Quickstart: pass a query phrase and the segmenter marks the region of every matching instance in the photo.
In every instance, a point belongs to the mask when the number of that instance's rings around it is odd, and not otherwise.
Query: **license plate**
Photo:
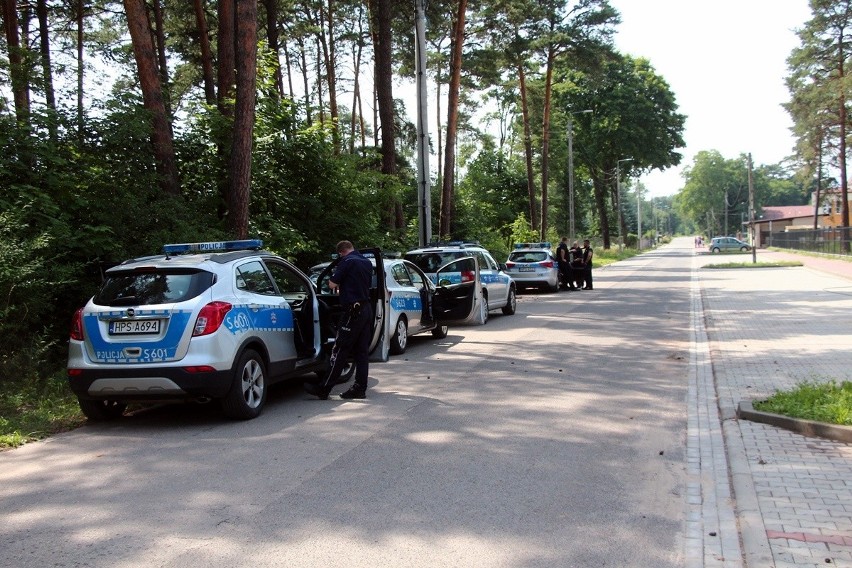
[[[161,320],[157,319],[146,319],[144,320],[121,320],[111,321],[109,325],[109,335],[136,334],[154,334],[159,333]]]
[[[524,266],[520,267],[519,268],[519,272],[533,272],[535,271],[535,267],[529,267],[531,266],[522,267]]]

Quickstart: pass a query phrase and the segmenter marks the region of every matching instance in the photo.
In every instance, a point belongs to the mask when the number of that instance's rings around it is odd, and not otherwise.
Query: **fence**
[[[814,230],[798,230],[772,233],[766,232],[761,235],[761,241],[770,247],[782,248],[827,254],[852,255],[850,251],[852,243],[852,227],[827,227]]]

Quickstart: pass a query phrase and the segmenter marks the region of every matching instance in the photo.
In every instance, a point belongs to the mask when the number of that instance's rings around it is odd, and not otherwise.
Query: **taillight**
[[[475,273],[472,271],[462,271],[461,274],[461,282],[470,282],[474,281],[475,277]]]
[[[226,314],[231,310],[232,306],[230,303],[217,301],[208,304],[203,307],[198,316],[193,331],[193,336],[201,336],[211,334],[218,330],[224,320]]]
[[[83,341],[83,333],[82,314],[83,308],[78,308],[80,309],[76,310],[72,318],[70,333],[70,339],[72,340]]]
[[[515,264],[514,262],[507,262],[506,264],[507,268],[514,268]]]
[[[555,266],[554,265],[553,261],[546,261],[539,263],[545,268],[552,268]]]

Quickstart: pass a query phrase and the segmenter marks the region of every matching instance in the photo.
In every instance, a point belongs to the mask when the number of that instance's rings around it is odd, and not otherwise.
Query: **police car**
[[[325,373],[335,332],[334,306],[324,302],[307,276],[283,258],[261,250],[262,241],[251,240],[165,245],[162,255],[130,259],[108,270],[99,292],[74,314],[69,346],[68,379],[84,414],[94,421],[120,417],[128,402],[162,400],[219,400],[226,415],[239,420],[258,417],[265,403],[269,384],[311,372]],[[382,335],[381,318],[374,329],[374,345]],[[375,311],[383,318],[383,301],[379,301]],[[350,376],[354,369],[350,367],[344,376]]]
[[[531,243],[516,243],[506,262],[506,273],[510,275],[520,288],[533,287],[545,288],[552,292],[558,291],[559,283],[559,269],[550,242],[535,242]]]
[[[473,276],[471,272],[449,271],[441,267],[463,258],[473,258],[480,278],[477,296],[479,307],[475,323],[483,324],[487,322],[489,311],[500,309],[504,315],[513,315],[516,310],[516,283],[494,259],[488,251],[476,243],[457,241],[451,241],[409,251],[403,257],[416,265],[437,285],[456,283]],[[439,268],[442,275],[438,277]]]

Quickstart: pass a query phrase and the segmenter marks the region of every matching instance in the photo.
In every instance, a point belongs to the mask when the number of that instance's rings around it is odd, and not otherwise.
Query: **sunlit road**
[[[446,340],[412,338],[406,354],[372,366],[367,401],[317,401],[294,386],[275,389],[263,416],[250,422],[226,422],[213,407],[172,406],[141,412],[112,425],[93,425],[0,455],[0,566],[173,566],[518,567],[663,567],[684,565],[686,405],[689,351],[691,248],[668,247],[595,272],[595,291],[523,294],[515,316],[493,315],[485,327],[452,328]]]

